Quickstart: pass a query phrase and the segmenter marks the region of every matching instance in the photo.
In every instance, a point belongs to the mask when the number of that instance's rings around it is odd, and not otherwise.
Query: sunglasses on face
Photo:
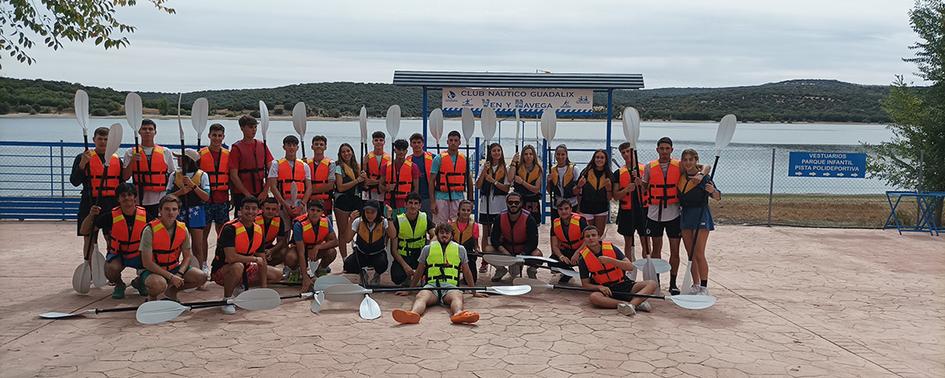
[[[508,205],[510,206],[515,205],[519,205],[522,203],[519,201],[508,201],[507,204]]]

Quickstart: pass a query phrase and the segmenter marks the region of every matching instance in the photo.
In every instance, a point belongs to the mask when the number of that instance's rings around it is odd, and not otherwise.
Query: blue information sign
[[[790,152],[788,176],[797,177],[827,177],[850,178],[864,178],[866,170],[866,153],[860,153],[808,152]]]

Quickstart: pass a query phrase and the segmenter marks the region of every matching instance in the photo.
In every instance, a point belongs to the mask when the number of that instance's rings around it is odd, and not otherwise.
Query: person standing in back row
[[[206,173],[209,180],[210,190],[210,197],[208,202],[205,206],[206,211],[206,222],[201,240],[196,241],[200,244],[200,250],[209,252],[208,243],[211,227],[215,224],[215,228],[218,238],[223,226],[229,221],[230,202],[229,197],[229,150],[222,147],[225,134],[224,125],[215,123],[209,126],[208,137],[210,141],[209,146],[200,149],[199,169]]]
[[[249,115],[243,115],[238,121],[243,137],[240,141],[235,142],[230,148],[230,185],[232,192],[232,198],[233,206],[238,209],[243,198],[252,196],[263,202],[268,195],[266,188],[266,168],[270,166],[273,158],[267,146],[255,138],[258,123],[256,119]]]
[[[467,198],[473,198],[471,177],[468,173],[468,167],[466,156],[459,152],[461,134],[455,130],[448,133],[447,144],[447,151],[434,158],[431,169],[431,176],[429,180],[431,208],[435,224],[448,224],[450,220],[457,217],[459,202]]]
[[[372,133],[372,144],[374,149],[366,154],[363,158],[361,171],[367,173],[367,178],[363,185],[362,194],[365,200],[374,200],[384,202],[384,195],[382,183],[385,179],[383,173],[386,166],[390,164],[391,156],[383,151],[386,144],[386,136],[384,132],[380,131],[376,131]]]
[[[409,140],[412,153],[410,157],[414,165],[419,167],[420,173],[418,180],[419,187],[417,191],[421,197],[421,211],[430,215],[430,189],[428,180],[430,176],[434,154],[430,152],[424,151],[424,140],[422,135],[416,132],[410,136]]]
[[[81,197],[78,215],[77,230],[77,235],[84,236],[84,252],[90,249],[89,243],[94,243],[97,241],[91,241],[91,230],[87,233],[81,233],[81,225],[93,206],[97,205],[102,209],[109,210],[117,205],[115,192],[122,178],[121,165],[117,155],[108,157],[110,163],[106,171],[104,154],[107,147],[109,129],[105,127],[99,127],[94,131],[93,140],[95,145],[93,150],[85,151],[75,158],[70,176],[70,182],[75,186],[82,186]]]
[[[122,176],[123,182],[132,177],[133,182],[140,192],[139,199],[141,204],[146,210],[147,216],[149,221],[157,217],[159,208],[158,203],[167,192],[168,177],[175,173],[175,165],[170,151],[159,145],[155,144],[154,139],[156,135],[156,123],[149,119],[144,119],[138,131],[141,139],[139,150],[129,149],[122,160],[123,166]]]

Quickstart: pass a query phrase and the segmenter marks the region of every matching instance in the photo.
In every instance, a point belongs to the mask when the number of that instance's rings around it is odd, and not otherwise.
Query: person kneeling
[[[162,292],[170,300],[177,301],[177,293],[181,290],[202,286],[206,282],[207,276],[199,269],[191,269],[190,262],[194,257],[191,248],[192,242],[185,223],[176,220],[180,211],[180,201],[175,195],[166,195],[158,202],[159,216],[148,224],[142,231],[140,242],[141,258],[145,269],[141,274],[138,280],[144,280],[149,300],[156,300]]]
[[[265,256],[265,251],[261,250],[264,237],[262,227],[254,222],[259,209],[259,200],[253,197],[247,197],[241,203],[238,214],[238,218],[228,222],[223,226],[216,246],[215,257],[212,263],[212,271],[211,276],[216,283],[223,286],[225,299],[232,298],[235,288],[241,284],[245,287],[252,286],[267,287],[269,280],[278,281],[283,273],[277,268],[268,266]],[[223,314],[234,314],[236,310],[235,305],[229,304],[222,307]]]
[[[597,227],[589,226],[583,230],[585,248],[581,249],[578,263],[583,287],[596,289],[600,291],[590,294],[590,300],[593,305],[602,308],[616,308],[620,314],[631,316],[638,311],[650,312],[650,305],[645,302],[646,297],[636,297],[629,294],[654,294],[658,284],[654,281],[635,282],[626,277],[625,271],[632,269],[633,265],[627,257],[616,247],[611,242],[600,242]]]
[[[296,218],[293,225],[293,239],[295,243],[295,251],[287,253],[287,266],[290,262],[299,261],[302,280],[302,291],[308,291],[313,283],[312,278],[318,277],[328,274],[330,265],[335,259],[337,255],[336,247],[339,243],[330,221],[325,215],[324,202],[315,199],[308,201],[306,214]],[[315,261],[319,261],[318,265],[314,267]]]
[[[458,286],[460,271],[468,286],[474,286],[473,277],[469,267],[466,249],[452,240],[453,227],[449,224],[445,223],[436,226],[435,231],[438,240],[423,248],[419,257],[417,272],[425,272],[425,275],[415,274],[411,281],[411,286],[416,286],[423,275],[427,280],[424,288],[454,288]],[[393,311],[392,315],[395,321],[402,324],[417,324],[428,306],[438,303],[449,306],[451,315],[450,320],[455,324],[471,324],[477,322],[480,314],[472,311],[463,310],[463,295],[461,290],[446,290],[422,290],[417,294],[411,310],[406,311],[398,309]],[[474,297],[487,297],[485,293],[475,292]],[[406,295],[407,292],[398,292],[397,295]]]

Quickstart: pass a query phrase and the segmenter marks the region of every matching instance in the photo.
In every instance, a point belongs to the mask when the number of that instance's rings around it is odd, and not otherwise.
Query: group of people
[[[385,152],[386,136],[381,130],[372,133],[372,147],[359,161],[352,146],[342,142],[334,160],[325,155],[329,140],[319,135],[311,140],[311,160],[298,158],[299,139],[290,135],[281,140],[285,155],[275,160],[266,144],[256,139],[257,119],[247,115],[238,119],[242,139],[224,148],[225,128],[219,124],[209,126],[209,145],[198,150],[186,149],[175,164],[172,151],[155,143],[156,123],[146,118],[139,129],[140,144],[123,155],[104,156],[109,129],[94,130],[95,148],[76,156],[70,182],[83,187],[77,234],[85,237],[87,250],[102,230],[107,239],[106,276],[115,286],[112,298],[124,298],[127,285],[121,280],[124,268],[136,269],[139,275],[129,284],[151,300],[165,297],[176,300],[179,290],[191,289],[205,290],[208,279],[224,287],[224,297],[232,298],[240,288],[282,282],[301,284],[303,292],[311,289],[316,278],[329,273],[331,264],[340,253],[344,272],[361,275],[361,284],[378,285],[387,269],[394,285],[428,287],[418,293],[411,310],[395,310],[392,317],[400,323],[417,323],[427,306],[440,303],[449,307],[453,323],[475,323],[480,315],[463,309],[462,282],[472,287],[489,266],[477,262],[483,254],[540,255],[538,225],[541,221],[542,180],[544,176],[553,205],[550,250],[555,269],[578,269],[582,285],[599,290],[589,297],[592,304],[630,315],[650,308],[638,294],[653,294],[659,287],[656,281],[635,281],[633,232],[638,233],[643,257],[659,258],[664,230],[669,237],[671,256],[670,292],[679,294],[676,282],[681,237],[693,261],[694,286],[686,292],[707,294],[707,267],[704,254],[708,231],[714,229],[706,198],[720,196],[694,150],[683,151],[681,160],[672,159],[672,140],[663,137],[657,144],[659,159],[647,164],[635,164],[634,152],[626,142],[618,148],[626,164],[613,172],[605,150],[596,150],[590,163],[580,171],[570,161],[564,144],[555,149],[555,165],[545,175],[533,146],[526,146],[507,163],[501,144],[491,144],[478,176],[473,178],[467,157],[459,151],[461,135],[454,130],[448,134],[446,152],[436,154],[426,151],[422,134],[393,141],[393,156]],[[496,266],[491,281],[501,282],[507,276],[537,278],[537,265],[515,264],[508,267]],[[616,229],[624,238],[624,251],[604,239],[612,199],[620,202]],[[217,236],[214,256],[209,262],[208,241],[212,228]],[[478,222],[474,219],[473,188],[480,189]],[[235,313],[234,305],[223,306],[224,313]],[[562,284],[571,278],[561,275]]]

